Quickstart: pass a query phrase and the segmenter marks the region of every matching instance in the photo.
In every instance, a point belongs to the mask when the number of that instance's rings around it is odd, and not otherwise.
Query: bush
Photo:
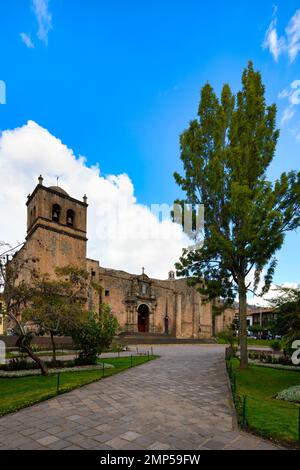
[[[42,347],[36,344],[31,344],[31,348],[32,352],[40,352],[42,351]]]
[[[103,349],[109,348],[118,328],[118,323],[116,318],[111,314],[108,306],[102,304],[101,312],[98,314],[91,312],[86,320],[79,326],[70,331],[73,341],[77,348],[81,351],[79,355],[79,361],[83,361],[89,364],[94,364],[97,359],[97,355],[102,353]]]
[[[278,359],[278,363],[282,365],[292,365],[292,361],[291,361],[290,357],[286,356],[280,356]]]
[[[75,359],[75,364],[76,366],[89,365],[93,365],[97,363],[97,355],[88,355],[88,356],[81,353],[80,353],[78,358]]]
[[[272,340],[270,347],[271,345],[272,350],[275,352],[279,352],[281,349],[281,342],[278,340],[274,340],[273,342]]]
[[[238,348],[230,346],[226,348],[225,353],[225,358],[227,361],[231,359],[236,357],[236,355]]]
[[[74,367],[75,363],[75,360],[58,360],[54,361],[52,360],[50,361],[46,361],[46,363],[47,367],[52,368],[61,368]]]
[[[25,359],[21,358],[13,358],[12,360],[11,358],[7,364],[0,365],[0,370],[9,371],[13,371],[28,370],[37,369],[39,368],[36,362],[26,361]]]
[[[220,343],[224,343],[229,344],[232,349],[234,348],[234,345],[237,341],[237,339],[235,331],[233,328],[233,326],[227,326],[227,328],[216,335],[217,341]]]

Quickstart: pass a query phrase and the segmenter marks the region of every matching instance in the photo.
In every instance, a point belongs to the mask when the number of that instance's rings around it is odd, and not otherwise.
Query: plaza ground
[[[238,430],[232,406],[224,360],[224,347],[217,345],[171,345],[169,346],[155,346],[152,351],[161,358],[73,391],[4,417],[0,419],[0,449],[96,449],[100,450],[121,449],[172,449],[277,449],[272,443]]]

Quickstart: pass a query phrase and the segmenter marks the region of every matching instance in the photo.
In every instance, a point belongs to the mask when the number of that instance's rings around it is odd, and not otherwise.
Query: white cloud
[[[247,299],[248,304],[266,307],[270,307],[270,301],[278,297],[281,293],[276,284],[272,283],[268,292],[262,296],[261,296],[264,285],[264,277],[267,271],[263,270],[261,274],[260,281],[257,287],[256,291],[256,295],[249,293]],[[253,289],[254,283],[254,275],[255,271],[253,268],[248,275],[246,279],[246,283],[250,289]],[[300,287],[297,282],[283,282],[279,287],[283,287],[296,288]]]
[[[48,0],[32,0],[32,7],[38,23],[38,30],[37,35],[39,39],[47,45],[48,43],[48,35],[52,27],[52,16],[48,8]]]
[[[295,124],[291,130],[290,128],[290,134],[295,138],[297,142],[300,142],[300,122],[299,122]]]
[[[285,108],[283,112],[283,114],[281,120],[281,126],[282,126],[289,120],[294,116],[295,112],[294,108],[292,106],[288,106],[290,107]]]
[[[99,260],[102,266],[125,270],[139,274],[142,265],[146,267],[146,273],[154,277],[166,278],[168,272],[180,257],[182,247],[188,244],[179,226],[168,220],[159,221],[148,208],[137,203],[132,182],[127,174],[102,176],[98,167],[88,167],[84,158],[75,156],[70,148],[32,120],[22,127],[4,131],[0,137],[0,171],[1,177],[0,212],[2,217],[1,232],[1,240],[15,244],[24,240],[26,221],[26,209],[25,204],[27,194],[33,190],[37,182],[37,178],[40,173],[44,176],[44,185],[56,185],[56,175],[60,175],[59,184],[72,196],[81,200],[84,194],[88,194],[88,256]]]
[[[253,300],[249,298],[249,303],[253,305],[261,306],[266,307],[270,307],[271,304],[270,301],[279,297],[282,293],[280,289],[278,289],[278,286],[274,284],[272,284],[267,294],[266,294],[262,297],[256,297],[258,296],[253,297]],[[299,288],[300,286],[296,282],[283,282],[279,287],[294,288],[292,289]]]
[[[289,95],[289,100],[292,105],[296,105],[300,104],[300,80],[295,80],[291,83],[290,88],[291,86],[291,91]]]
[[[275,61],[277,62],[280,55],[283,51],[285,47],[285,39],[282,37],[279,38],[277,32],[277,20],[275,17],[271,22],[265,34],[264,42],[263,43],[263,48],[265,49],[269,49],[270,53],[272,54]]]
[[[281,91],[277,96],[281,99],[288,99],[289,105],[284,109],[283,114],[281,120],[281,125],[283,125],[295,115],[295,107],[299,105],[300,103],[300,80],[294,80],[290,85],[289,87]]]
[[[263,48],[269,50],[273,57],[276,62],[278,61],[280,55],[284,53],[288,55],[290,63],[294,62],[300,50],[300,9],[295,12],[295,13],[289,21],[287,26],[285,29],[285,36],[279,36],[277,30],[277,19],[276,15],[277,11],[276,7],[273,12],[273,18],[267,30],[266,29],[265,37],[263,43]]]
[[[300,10],[297,10],[293,17],[290,20],[288,25],[286,29],[287,41],[287,49],[290,61],[291,62],[292,62],[296,59],[297,55],[300,50]]]
[[[21,31],[20,36],[23,42],[27,47],[27,48],[31,49],[34,48],[34,44],[31,39],[31,37],[27,34],[23,32],[22,33]]]

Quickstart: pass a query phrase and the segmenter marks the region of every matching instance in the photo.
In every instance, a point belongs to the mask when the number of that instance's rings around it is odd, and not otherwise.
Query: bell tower
[[[75,266],[79,268],[86,269],[87,221],[87,198],[85,195],[82,201],[72,198],[65,190],[58,186],[52,186],[48,187],[44,186],[42,175],[38,179],[38,183],[34,190],[27,198],[27,225],[26,248],[31,255],[36,257],[38,261],[40,272],[45,273],[54,274],[55,267],[61,267],[69,265]]]

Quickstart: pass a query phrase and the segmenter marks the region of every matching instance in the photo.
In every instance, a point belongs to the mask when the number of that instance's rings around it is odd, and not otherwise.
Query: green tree
[[[35,279],[30,287],[30,301],[29,305],[22,313],[23,321],[27,321],[31,323],[34,331],[38,334],[49,334],[51,339],[52,349],[52,358],[54,363],[56,360],[56,351],[55,336],[63,334],[72,327],[74,329],[80,327],[81,323],[87,315],[85,304],[90,281],[87,272],[71,266],[56,269],[56,280],[50,279],[48,275],[44,275]]]
[[[276,105],[266,106],[265,89],[261,79],[261,74],[253,69],[253,65],[250,61],[242,76],[242,89],[234,97],[228,84],[223,87],[220,101],[208,83],[202,89],[197,119],[191,121],[188,129],[183,132],[180,138],[181,158],[184,168],[184,177],[175,172],[175,180],[185,193],[185,202],[195,205],[200,203],[204,204],[205,215],[204,242],[202,248],[185,250],[177,266],[178,274],[190,277],[193,283],[205,280],[205,286],[199,289],[209,300],[219,296],[224,299],[224,304],[230,304],[238,293],[239,301],[239,327],[241,359],[241,368],[248,366],[246,308],[248,291],[256,291],[262,274],[265,269],[263,293],[269,288],[276,265],[275,254],[283,244],[285,232],[296,228],[300,221],[300,173],[291,172],[282,174],[278,180],[273,183],[267,179],[266,172],[273,159],[279,133],[276,127]],[[254,282],[247,282],[247,277],[254,272]]]
[[[101,305],[100,313],[90,312],[87,319],[82,322],[80,328],[70,328],[69,332],[77,348],[81,350],[79,357],[84,363],[95,363],[97,359],[97,355],[110,346],[111,342],[117,331],[118,327],[118,320],[111,314],[110,307],[104,304]]]
[[[31,295],[31,288],[24,282],[19,282],[19,274],[21,271],[27,274],[31,278],[35,278],[38,274],[36,270],[36,259],[26,255],[26,253],[20,257],[13,256],[22,244],[14,248],[3,242],[0,242],[0,248],[2,252],[0,254],[0,289],[3,290],[3,294],[6,310],[6,316],[13,325],[15,332],[18,336],[16,343],[20,350],[26,352],[33,361],[37,364],[41,371],[42,375],[48,375],[48,370],[42,359],[33,351],[31,344],[34,334],[25,328],[24,322],[21,316],[21,312],[25,309],[30,301]]]
[[[272,333],[283,336],[286,342],[290,347],[294,340],[300,339],[300,289],[296,288],[278,287],[279,292],[279,296],[271,301],[276,317],[272,326]]]

